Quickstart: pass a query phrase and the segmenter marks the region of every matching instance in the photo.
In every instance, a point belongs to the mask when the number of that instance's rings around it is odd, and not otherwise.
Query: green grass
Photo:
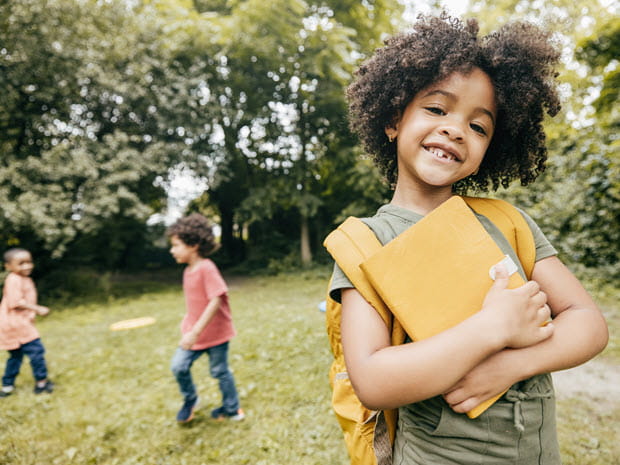
[[[179,427],[174,418],[182,400],[168,366],[179,339],[179,324],[185,308],[179,283],[146,285],[144,293],[110,299],[52,309],[52,315],[38,321],[56,391],[51,395],[34,396],[29,365],[25,363],[19,376],[17,394],[0,401],[0,465],[134,464],[149,465],[251,464],[256,465],[345,465],[347,459],[339,428],[331,410],[327,372],[331,359],[325,334],[324,315],[316,307],[325,294],[326,274],[308,272],[275,277],[230,278],[230,298],[238,334],[231,344],[230,359],[247,419],[240,423],[210,421],[209,410],[220,403],[216,382],[209,377],[207,358],[198,360],[192,370],[200,392],[202,406],[191,425]],[[620,463],[620,448],[615,435],[620,417],[617,407],[602,414],[584,399],[559,402],[558,425],[565,465],[597,465]],[[151,315],[158,320],[153,326],[112,333],[108,326],[117,320]],[[606,311],[617,335],[620,314],[612,299]],[[611,347],[605,357],[617,364],[617,350]],[[133,291],[141,289],[138,281],[131,281]],[[3,369],[6,356],[1,354],[0,365]]]
[[[57,383],[53,395],[34,396],[29,366],[25,364],[18,379],[18,392],[0,402],[0,464],[124,464],[341,464],[346,463],[346,455],[337,423],[331,412],[327,374],[330,358],[324,327],[324,314],[316,309],[325,292],[325,278],[298,275],[281,278],[231,279],[230,299],[238,335],[230,345],[230,363],[235,375],[243,408],[248,415],[244,422],[215,423],[209,419],[209,410],[221,404],[217,384],[209,377],[207,358],[196,361],[192,372],[199,388],[202,406],[190,426],[180,427],[174,418],[182,401],[168,364],[179,340],[179,324],[185,309],[180,286],[162,286],[163,291],[146,293],[136,297],[53,310],[48,319],[40,319],[38,324],[46,349],[51,378]],[[156,325],[122,332],[109,332],[109,325],[118,320],[141,316],[155,316]],[[3,369],[6,358],[3,353],[0,360]]]
[[[620,425],[620,408],[617,398],[608,403],[616,405],[608,408],[597,408],[591,401],[581,398],[562,400],[558,402],[558,433],[563,461],[563,465],[610,465],[620,463],[620,445],[618,441],[618,429]]]
[[[609,293],[601,297],[597,300],[609,326],[609,341],[607,346],[603,353],[603,355],[606,359],[614,362],[620,367],[620,299],[620,292],[616,291],[610,291]]]
[[[615,392],[616,396],[596,402],[581,397],[559,400],[557,407],[558,433],[564,465],[603,465],[620,464],[620,444],[618,433],[620,426],[620,386],[612,386],[609,392]],[[609,288],[604,292],[596,294],[596,299],[607,321],[609,329],[609,344],[598,359],[613,367],[620,373],[620,310],[617,289]]]

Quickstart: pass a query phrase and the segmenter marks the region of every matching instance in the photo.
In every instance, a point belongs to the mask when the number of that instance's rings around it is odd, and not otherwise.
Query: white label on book
[[[518,271],[518,267],[509,255],[505,255],[504,259],[495,265],[492,266],[489,270],[489,274],[491,279],[495,280],[495,267],[502,264],[507,271],[509,276]]]

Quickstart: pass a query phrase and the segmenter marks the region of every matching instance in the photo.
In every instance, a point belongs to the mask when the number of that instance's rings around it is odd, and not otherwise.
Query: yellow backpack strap
[[[349,217],[335,230],[328,235],[323,244],[333,258],[359,292],[379,314],[391,332],[392,345],[402,344],[405,340],[406,334],[400,323],[394,319],[391,312],[368,281],[359,265],[383,246],[369,227],[356,217]],[[328,300],[328,333],[333,352],[336,359],[343,358],[340,338],[340,317],[339,304],[332,302],[338,309],[329,309],[329,298]],[[385,410],[382,415],[387,427],[390,443],[394,442],[398,410]],[[339,361],[344,365],[344,359]],[[355,395],[351,387],[351,394]]]
[[[328,235],[323,244],[335,261],[362,296],[375,308],[390,329],[392,325],[392,318],[391,313],[377,293],[367,280],[359,265],[382,247],[372,230],[359,219],[354,217],[349,217],[335,230]]]
[[[535,245],[533,235],[527,222],[519,211],[514,206],[507,202],[499,199],[495,199],[468,197],[462,197],[472,209],[490,219],[501,231],[517,254],[525,272],[527,277],[530,279],[534,265],[536,256]]]

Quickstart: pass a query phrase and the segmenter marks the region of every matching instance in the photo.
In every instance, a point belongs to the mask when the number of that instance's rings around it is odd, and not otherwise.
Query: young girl
[[[530,281],[518,289],[506,289],[507,273],[501,269],[480,310],[457,326],[419,342],[391,346],[389,331],[382,319],[336,265],[330,294],[342,303],[342,341],[347,370],[358,398],[371,410],[399,408],[399,420],[393,452],[393,464],[560,464],[550,372],[575,366],[592,358],[606,346],[608,336],[605,321],[592,299],[563,263],[538,227],[524,214],[536,242],[536,261]],[[546,157],[545,138],[541,123],[545,112],[555,116],[560,107],[554,81],[559,52],[551,45],[550,34],[528,23],[512,23],[480,39],[476,20],[465,22],[444,15],[419,19],[411,32],[393,37],[358,69],[356,81],[348,88],[352,127],[395,190],[391,203],[380,208],[375,216],[364,220],[384,245],[451,197],[468,189],[488,191],[517,179],[527,185],[543,170]],[[507,393],[475,420],[463,414],[484,401],[508,389]],[[476,215],[500,247],[496,228],[487,218]],[[553,323],[542,326],[550,316]]]

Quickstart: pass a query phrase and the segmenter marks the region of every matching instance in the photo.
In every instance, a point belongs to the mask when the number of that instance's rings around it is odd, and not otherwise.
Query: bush
[[[110,272],[101,273],[91,269],[85,268],[81,268],[72,270],[57,269],[45,275],[37,284],[38,290],[42,300],[67,301],[74,298],[95,297],[106,297],[110,295],[112,286]]]

